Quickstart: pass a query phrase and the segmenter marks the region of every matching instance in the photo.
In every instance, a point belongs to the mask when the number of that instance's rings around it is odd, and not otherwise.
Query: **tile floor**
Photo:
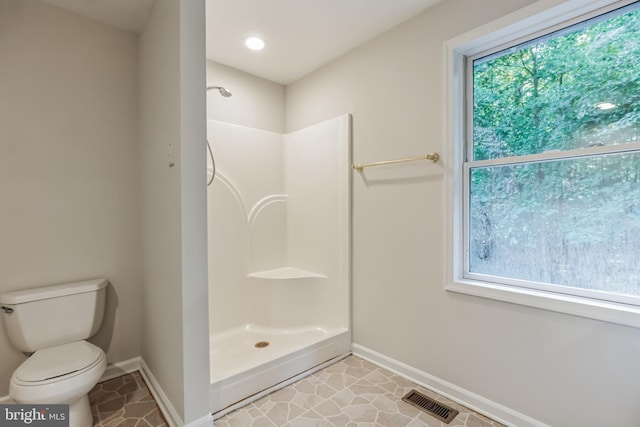
[[[215,427],[442,427],[500,427],[504,426],[379,367],[355,356],[349,356],[341,361],[214,421]],[[167,424],[139,372],[136,372],[97,384],[89,394],[94,420],[94,427],[166,427]],[[412,388],[459,411],[453,421],[447,425],[406,403],[400,399]]]
[[[97,384],[89,394],[89,398],[93,415],[94,427],[166,427],[167,424],[139,372],[135,372]]]
[[[502,425],[406,380],[373,364],[354,356],[349,357],[291,385],[262,398],[215,421],[215,427],[328,427],[332,426],[345,427],[441,427],[447,426],[484,427],[497,427]],[[408,404],[400,400],[412,388],[459,411],[460,412],[450,424],[445,424]]]

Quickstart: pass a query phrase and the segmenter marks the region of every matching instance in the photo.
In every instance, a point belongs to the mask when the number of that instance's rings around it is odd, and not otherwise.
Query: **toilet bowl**
[[[103,350],[83,340],[38,351],[19,366],[12,376],[10,383],[10,395],[19,403],[45,404],[50,403],[71,403],[77,400],[81,394],[86,394],[93,388],[104,372],[106,365],[106,360]]]
[[[69,404],[70,427],[92,425],[93,421],[88,398],[88,392],[93,388],[104,372],[106,367],[106,360],[103,350],[85,341],[80,341],[37,351],[13,373],[10,383],[10,394],[16,403],[23,404]]]
[[[86,281],[8,292],[0,295],[0,303],[4,316],[4,321],[10,341],[18,350],[31,355],[13,373],[9,386],[9,395],[17,404],[69,404],[69,427],[92,427],[93,419],[87,394],[97,383],[106,369],[106,358],[103,350],[84,340],[97,333],[104,315],[106,279],[95,279]]]

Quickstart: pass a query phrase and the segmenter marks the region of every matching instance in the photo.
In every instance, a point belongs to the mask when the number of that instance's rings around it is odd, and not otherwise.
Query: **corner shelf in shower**
[[[292,267],[283,267],[279,268],[255,272],[248,274],[247,277],[265,279],[290,279],[313,278],[327,278],[327,276],[321,274],[300,269]]]

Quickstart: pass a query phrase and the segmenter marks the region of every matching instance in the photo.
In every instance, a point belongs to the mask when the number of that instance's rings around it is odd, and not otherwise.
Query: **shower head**
[[[212,90],[218,90],[221,96],[222,95],[224,97],[231,97],[232,95],[233,94],[223,87],[219,86],[208,86],[206,89],[207,91]]]

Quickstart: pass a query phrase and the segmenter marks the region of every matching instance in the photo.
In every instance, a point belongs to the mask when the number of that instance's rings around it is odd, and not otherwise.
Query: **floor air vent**
[[[414,390],[412,390],[401,399],[410,404],[436,418],[447,424],[453,420],[458,413],[458,411],[440,403]]]

